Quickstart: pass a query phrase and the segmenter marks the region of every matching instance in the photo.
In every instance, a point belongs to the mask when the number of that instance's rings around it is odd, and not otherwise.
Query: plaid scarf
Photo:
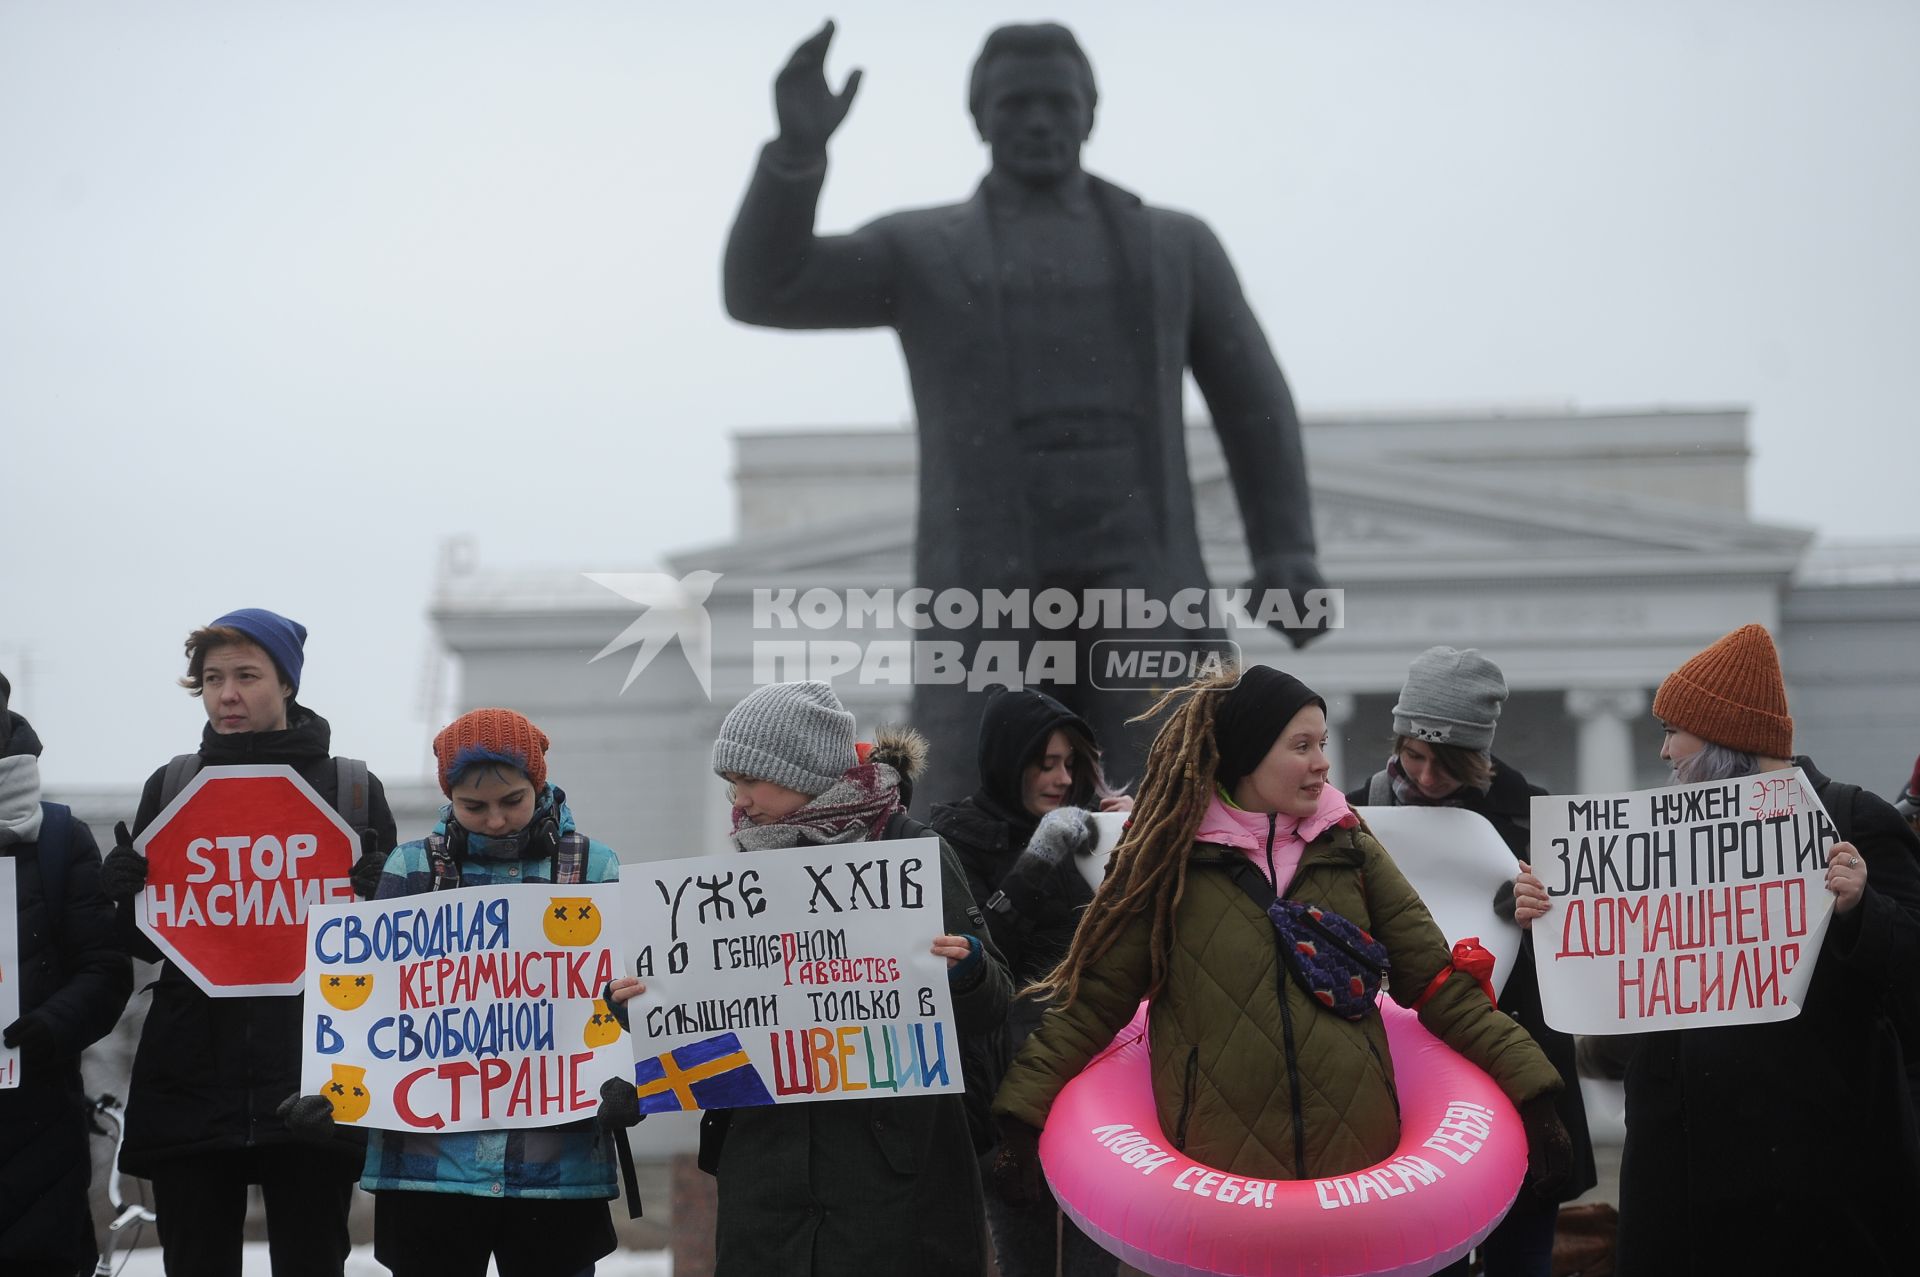
[[[1463,807],[1466,794],[1472,787],[1462,785],[1446,797],[1434,798],[1427,795],[1405,774],[1397,753],[1389,756],[1387,771],[1396,805],[1430,807]],[[1485,793],[1484,789],[1472,792]]]
[[[886,764],[862,763],[849,770],[829,788],[777,824],[755,825],[745,819],[739,807],[733,810],[731,839],[738,851],[785,849],[800,845],[857,842],[879,837],[893,813],[900,809],[898,772]]]

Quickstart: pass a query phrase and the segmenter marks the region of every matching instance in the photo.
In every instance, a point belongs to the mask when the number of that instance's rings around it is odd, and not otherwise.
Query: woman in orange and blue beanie
[[[1899,1028],[1920,988],[1920,843],[1884,799],[1830,778],[1793,749],[1793,725],[1777,653],[1764,627],[1747,624],[1691,658],[1663,682],[1653,703],[1676,784],[1729,779],[1797,766],[1806,774],[1842,839],[1830,848],[1825,880],[1835,906],[1802,1009],[1795,1018],[1774,1023],[1672,1030],[1638,1035],[1628,1048],[1626,1134],[1620,1189],[1619,1273],[1864,1274],[1909,1273],[1920,1250],[1920,1150]],[[1517,883],[1517,919],[1526,926],[1550,905],[1541,880],[1527,873]]]

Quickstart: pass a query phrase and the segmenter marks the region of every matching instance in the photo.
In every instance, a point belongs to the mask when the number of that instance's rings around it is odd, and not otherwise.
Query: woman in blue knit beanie
[[[132,827],[116,824],[116,844],[101,866],[101,889],[115,904],[119,941],[131,955],[161,964],[134,1061],[120,1168],[150,1181],[167,1272],[239,1277],[249,1186],[259,1186],[266,1211],[268,1241],[275,1277],[340,1277],[350,1246],[346,1217],[365,1142],[358,1132],[342,1131],[320,1148],[298,1146],[276,1108],[298,1086],[302,1052],[301,996],[211,997],[136,927],[135,901],[146,885],[147,861],[133,844],[202,767],[276,764],[290,767],[359,834],[361,854],[352,874],[357,894],[370,895],[397,834],[380,780],[355,760],[334,757],[329,722],[296,701],[304,667],[305,626],[270,610],[249,608],[227,613],[187,636],[185,688],[201,701],[207,719],[198,749],[154,771],[145,784]]]

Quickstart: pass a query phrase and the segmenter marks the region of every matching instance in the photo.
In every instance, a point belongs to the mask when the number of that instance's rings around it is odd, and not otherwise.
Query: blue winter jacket
[[[589,1120],[554,1127],[470,1132],[440,1135],[384,1130],[371,1130],[361,1184],[369,1192],[398,1190],[465,1194],[479,1197],[601,1199],[616,1197],[618,1189],[612,1142]],[[523,882],[547,885],[552,879],[552,861],[545,856],[521,860],[515,850],[471,833],[462,867],[462,886]],[[431,891],[432,875],[424,839],[396,847],[387,861],[375,899],[388,899]],[[619,879],[619,861],[606,845],[590,839],[585,881],[598,884]],[[576,828],[563,791],[550,784],[540,797],[535,821],[557,803],[562,835]],[[433,832],[444,836],[452,822],[451,806],[444,808]]]

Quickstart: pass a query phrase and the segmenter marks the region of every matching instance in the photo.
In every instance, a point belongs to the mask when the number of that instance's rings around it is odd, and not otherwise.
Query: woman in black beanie
[[[1340,916],[1378,941],[1395,1000],[1415,1005],[1425,1027],[1493,1077],[1519,1107],[1529,1143],[1530,1176],[1550,1180],[1564,1174],[1568,1140],[1551,1104],[1562,1080],[1524,1031],[1494,1008],[1471,975],[1450,969],[1447,943],[1412,888],[1327,779],[1325,703],[1300,681],[1269,667],[1251,667],[1241,676],[1204,680],[1170,693],[1155,709],[1172,711],[1154,741],[1129,827],[1063,961],[1042,988],[1058,1001],[1018,1054],[993,1106],[1003,1134],[1000,1185],[1017,1197],[1039,1193],[1037,1135],[1058,1092],[1148,999],[1152,1071],[1159,1121],[1188,1157],[1229,1174],[1278,1179],[1321,1177],[1363,1168],[1388,1156],[1400,1137],[1391,1061],[1379,1010],[1368,997],[1349,1020],[1329,1009],[1281,971],[1276,923],[1260,899],[1300,902]]]

